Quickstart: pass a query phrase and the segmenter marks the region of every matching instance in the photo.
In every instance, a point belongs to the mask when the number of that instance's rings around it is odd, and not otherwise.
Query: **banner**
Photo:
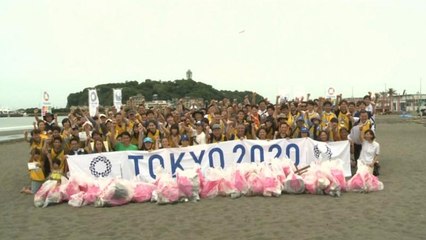
[[[43,118],[46,114],[47,113],[51,113],[51,108],[50,95],[46,92],[48,91],[44,91],[42,95],[42,99],[41,115]]]
[[[89,113],[91,117],[94,117],[96,115],[98,106],[99,106],[99,100],[97,94],[96,89],[92,89],[88,91],[89,101]]]
[[[122,103],[122,90],[120,89],[113,89],[113,104],[117,110],[118,111],[120,110]]]
[[[94,177],[118,177],[130,180],[139,175],[144,179],[151,181],[155,180],[156,176],[159,171],[165,171],[173,175],[175,175],[177,169],[185,170],[199,166],[203,169],[207,167],[220,167],[224,169],[234,166],[236,164],[247,162],[262,162],[269,159],[288,157],[300,168],[310,164],[311,162],[342,159],[345,176],[351,176],[350,159],[350,148],[349,141],[345,141],[331,142],[327,143],[315,141],[309,138],[301,138],[288,140],[284,139],[266,141],[258,140],[240,140],[230,141],[214,144],[209,144],[193,146],[184,148],[171,148],[158,150],[150,152],[143,151],[108,152],[104,153],[83,155],[76,155],[68,156],[68,164],[71,175],[77,173],[84,173]]]
[[[327,88],[326,91],[325,98],[328,99],[329,99],[334,103],[336,99],[337,94],[335,88],[331,86]]]

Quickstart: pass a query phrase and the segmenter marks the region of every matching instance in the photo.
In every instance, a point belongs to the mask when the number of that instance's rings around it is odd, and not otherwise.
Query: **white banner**
[[[96,89],[91,89],[93,90],[89,90],[88,94],[89,100],[89,112],[90,116],[94,117],[96,115],[98,106],[99,106],[99,100],[97,94]]]
[[[120,110],[122,103],[122,90],[120,89],[113,89],[113,104],[117,110],[118,111]]]
[[[42,102],[41,113],[42,117],[44,117],[48,112],[51,113],[51,107],[50,96],[47,91],[44,91],[42,95],[42,99],[41,104]]]
[[[343,160],[344,166],[345,176],[351,176],[350,159],[350,147],[348,141],[331,142],[327,143],[315,141],[309,138],[302,138],[287,140],[283,139],[266,141],[256,140],[240,140],[230,141],[214,144],[199,145],[183,148],[175,148],[163,149],[150,152],[140,151],[110,152],[106,153],[82,155],[74,155],[68,157],[68,163],[71,175],[75,173],[84,173],[94,177],[119,177],[130,180],[140,174],[143,178],[151,181],[156,179],[157,172],[162,169],[174,175],[177,169],[184,170],[198,166],[203,169],[207,167],[216,167],[227,168],[243,162],[261,162],[269,159],[287,157],[291,159],[297,167],[302,167],[308,165],[312,162],[326,160],[334,160],[339,159]]]
[[[326,99],[330,99],[332,100],[336,99],[337,94],[335,88],[331,86],[327,88],[326,91],[326,95],[325,93]]]

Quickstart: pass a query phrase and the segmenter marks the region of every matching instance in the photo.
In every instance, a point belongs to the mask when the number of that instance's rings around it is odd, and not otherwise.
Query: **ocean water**
[[[35,121],[35,117],[1,117],[0,120],[0,132],[11,131],[21,130],[32,129],[33,125],[32,125]]]
[[[33,117],[0,117],[0,142],[23,139],[24,135],[23,132],[26,130],[32,130],[33,128],[33,122],[35,122],[35,118]],[[58,117],[58,122],[60,126],[61,124],[61,120],[65,117]]]

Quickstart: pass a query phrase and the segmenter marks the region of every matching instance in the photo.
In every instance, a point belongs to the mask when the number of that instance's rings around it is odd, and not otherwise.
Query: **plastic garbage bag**
[[[277,197],[281,195],[282,190],[282,186],[280,182],[271,169],[270,170],[269,164],[264,164],[260,175],[262,180],[263,186],[263,196],[270,197],[272,196]]]
[[[75,207],[82,207],[84,205],[84,201],[83,197],[85,193],[84,192],[81,192],[77,193],[73,195],[69,198],[68,205]]]
[[[154,184],[142,182],[138,182],[135,187],[134,194],[132,200],[132,202],[141,203],[145,202],[149,202],[151,200],[153,191],[157,188],[156,187]]]
[[[101,192],[94,203],[95,207],[107,207],[120,206],[126,204],[130,202],[133,196],[134,188],[133,190],[132,185],[129,181],[121,179],[112,179],[109,183]]]
[[[43,207],[46,207],[50,205],[57,204],[62,202],[62,196],[60,191],[60,187],[61,186],[57,185],[50,189],[50,190],[48,193],[44,202]]]
[[[157,188],[153,191],[153,196],[151,200],[152,201],[156,201],[158,205],[159,204],[165,204],[177,202],[179,199],[179,190],[178,185],[175,179],[174,179],[168,174],[165,173],[160,175],[159,176],[155,184],[156,184]]]
[[[357,172],[347,183],[347,189],[348,191],[361,192],[366,192],[379,191],[384,189],[384,187],[383,183],[378,180],[378,178],[369,172],[368,167],[360,165]]]
[[[37,192],[34,197],[34,205],[37,207],[43,207],[47,196],[51,190],[57,187],[57,181],[53,180],[47,180],[47,181],[43,183],[43,184]]]
[[[212,198],[216,197],[219,193],[219,185],[222,178],[222,174],[220,170],[219,169],[211,168],[207,168],[204,173],[202,179],[201,183],[202,187],[200,193],[200,197],[203,198]]]
[[[194,169],[190,169],[183,171],[182,172],[179,168],[176,175],[176,179],[180,194],[180,197],[188,200],[197,201],[201,198],[199,196],[200,188],[200,181],[198,173],[198,171]]]
[[[287,176],[285,183],[284,184],[284,191],[287,193],[300,194],[304,192],[305,191],[305,187],[304,182],[301,176],[297,175],[292,172]]]

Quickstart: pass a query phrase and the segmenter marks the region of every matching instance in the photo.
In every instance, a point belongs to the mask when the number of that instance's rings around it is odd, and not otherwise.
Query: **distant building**
[[[159,108],[159,109],[171,106],[172,105],[170,101],[162,100],[155,100],[153,101],[145,102],[145,107],[148,108]]]
[[[186,73],[187,80],[192,80],[192,71],[190,70],[189,69]]]
[[[142,94],[138,94],[138,95],[130,97],[126,104],[128,106],[132,108],[135,108],[141,104],[144,104],[145,102],[145,98]]]
[[[391,102],[390,109],[391,111],[404,112],[415,112],[422,109],[426,108],[426,94],[407,94],[403,95],[398,95],[390,97],[387,98],[389,98],[389,102]]]
[[[194,109],[192,108],[199,109],[204,107],[204,99],[202,98],[194,98],[186,97],[182,99],[182,102],[185,107],[185,108],[190,109]]]

